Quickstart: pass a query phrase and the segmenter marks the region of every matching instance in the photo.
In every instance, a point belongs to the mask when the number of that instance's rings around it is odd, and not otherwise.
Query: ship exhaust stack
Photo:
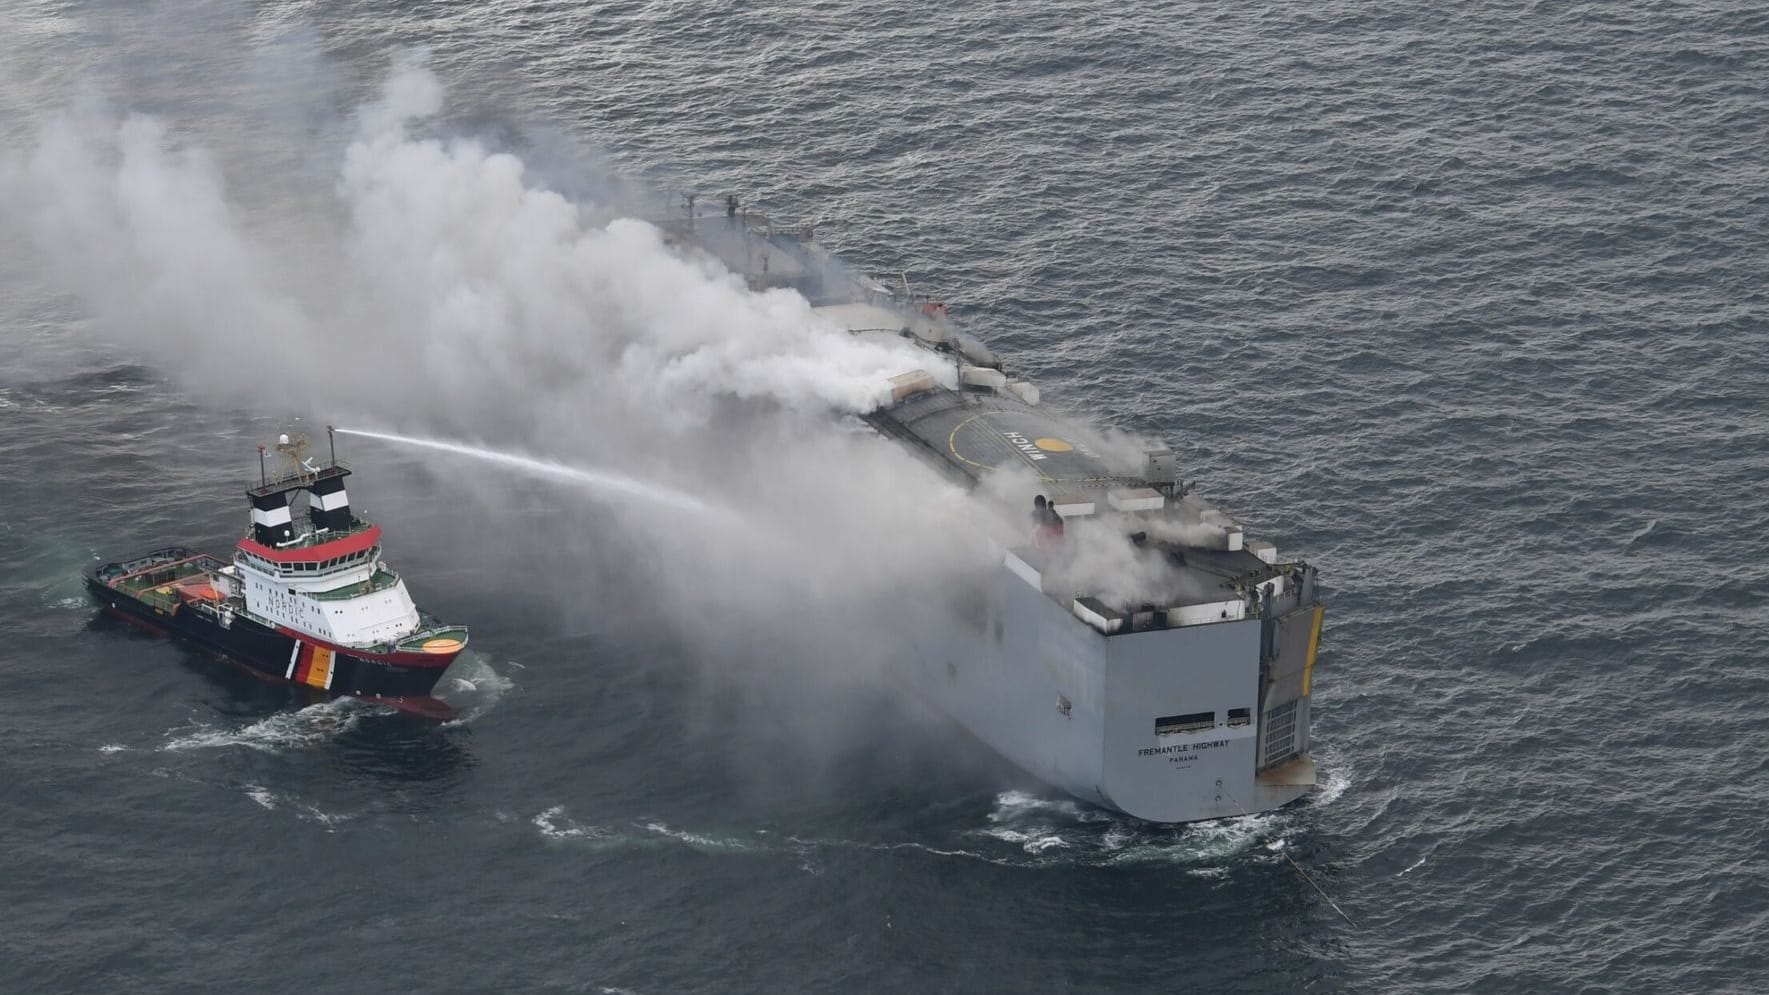
[[[353,516],[349,505],[343,475],[318,479],[309,490],[310,496],[309,517],[315,529],[326,530],[346,530],[353,524]]]
[[[287,491],[277,491],[266,494],[249,494],[252,506],[253,539],[262,545],[274,548],[293,539],[292,517]]]

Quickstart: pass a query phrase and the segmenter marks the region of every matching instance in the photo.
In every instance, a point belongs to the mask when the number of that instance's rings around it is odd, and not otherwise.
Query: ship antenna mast
[[[261,487],[267,486],[267,475],[265,465],[267,454],[266,447],[260,443],[257,447],[260,457],[260,467]]]
[[[328,439],[330,454],[330,466],[336,467],[337,463],[335,448],[335,430],[334,426],[328,424],[326,428],[328,435]]]

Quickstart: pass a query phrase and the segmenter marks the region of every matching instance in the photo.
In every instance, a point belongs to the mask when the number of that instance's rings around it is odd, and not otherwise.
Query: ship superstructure
[[[728,198],[723,215],[670,219],[663,227],[685,247],[715,255],[758,290],[789,287],[803,294],[822,318],[854,335],[902,336],[926,350],[927,362],[891,380],[888,401],[864,418],[868,425],[958,483],[972,486],[1003,473],[1028,503],[1043,498],[1022,544],[1001,550],[1000,565],[945,636],[930,645],[905,645],[916,659],[913,686],[980,739],[1032,774],[1087,800],[1156,822],[1181,822],[1240,815],[1275,808],[1308,794],[1317,780],[1308,742],[1312,680],[1323,618],[1315,568],[1281,554],[1273,542],[1249,538],[1238,520],[1202,499],[1179,475],[1176,453],[1158,444],[1130,452],[1084,423],[1042,407],[1039,390],[953,322],[946,305],[847,269],[818,244],[810,227],[779,227]]]
[[[319,691],[380,700],[415,713],[444,718],[451,710],[429,693],[469,639],[465,626],[439,624],[418,610],[399,575],[382,560],[382,529],[353,513],[344,483],[352,471],[333,456],[323,467],[307,454],[307,441],[283,435],[275,446],[281,465],[273,476],[265,467],[266,447],[260,447],[260,483],[245,493],[250,505],[250,532],[237,543],[230,562],[182,547],[165,547],[95,567],[87,573],[87,586],[113,611],[216,650],[263,678],[306,686]],[[306,516],[295,517],[297,499],[306,498]]]

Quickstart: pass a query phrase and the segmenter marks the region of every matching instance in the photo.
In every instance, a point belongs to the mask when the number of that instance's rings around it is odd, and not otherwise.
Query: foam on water
[[[698,849],[717,851],[753,851],[758,849],[757,844],[732,837],[718,837],[674,828],[658,821],[649,821],[642,825],[646,831],[688,844]]]
[[[456,718],[444,723],[444,727],[456,727],[477,720],[492,710],[515,685],[513,680],[495,670],[489,659],[478,653],[470,650],[461,654],[450,667],[443,680],[434,691],[435,696],[454,707],[459,714]]]
[[[1322,775],[1315,793],[1309,796],[1306,805],[1310,807],[1320,807],[1332,804],[1341,798],[1351,786],[1353,771],[1339,760],[1336,751],[1325,752],[1316,772]]]
[[[529,819],[545,838],[563,840],[580,839],[642,847],[666,838],[708,853],[790,856],[808,873],[821,873],[820,854],[825,851],[915,851],[938,857],[978,861],[1005,867],[1034,869],[1162,863],[1179,865],[1208,877],[1227,872],[1237,861],[1279,859],[1290,841],[1283,834],[1297,826],[1289,810],[1176,827],[1151,824],[1062,798],[1011,790],[997,795],[982,827],[955,827],[951,839],[872,840],[824,837],[798,832],[778,834],[766,829],[712,831],[674,826],[659,820],[634,820],[629,830],[579,823],[568,817],[564,806],[552,806]]]
[[[1297,825],[1307,807],[1329,804],[1343,794],[1350,782],[1348,775],[1335,771],[1302,809],[1290,809],[1178,826],[1149,823],[1059,797],[1045,797],[1017,790],[998,793],[984,825],[969,831],[970,835],[983,837],[1026,854],[1037,866],[1067,866],[1160,863],[1207,866],[1229,864],[1261,849],[1276,852],[1288,844],[1283,834]],[[1010,853],[1002,855],[1010,862],[1016,862]]]
[[[335,832],[338,825],[356,818],[353,814],[328,812],[311,803],[302,800],[286,792],[280,794],[258,784],[246,784],[243,791],[255,804],[268,811],[286,810],[293,813],[300,821],[314,823],[328,832]]]
[[[614,835],[612,831],[602,826],[580,824],[572,820],[566,815],[564,806],[553,806],[535,815],[530,821],[540,831],[541,835],[549,839],[583,839],[606,840]]]
[[[351,729],[366,715],[394,713],[390,707],[373,705],[353,698],[336,698],[291,712],[280,712],[239,728],[218,728],[199,722],[195,729],[173,730],[161,751],[172,752],[202,749],[241,747],[267,752],[304,748],[330,741]]]

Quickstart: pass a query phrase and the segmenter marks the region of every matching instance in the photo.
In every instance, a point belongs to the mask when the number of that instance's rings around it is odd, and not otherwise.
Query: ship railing
[[[358,517],[349,527],[324,530],[312,529],[299,535],[294,539],[284,543],[277,544],[275,548],[280,551],[297,550],[334,541],[360,533],[370,528],[373,524]]]
[[[169,582],[177,578],[177,568],[191,563],[216,560],[212,555],[200,553],[185,558],[160,562],[147,567],[130,572],[106,581],[107,586],[115,587],[127,581],[135,580],[148,575],[157,575],[164,571],[164,579],[153,581],[157,584]]]
[[[467,627],[463,625],[435,624],[424,628],[398,641],[397,645],[408,645],[417,644],[433,638],[449,636],[459,636],[464,640],[468,633]]]
[[[270,494],[294,484],[306,485],[348,473],[350,465],[346,460],[333,460],[311,472],[302,469],[298,469],[267,478],[262,485],[249,489],[249,493],[256,495]]]
[[[383,642],[358,648],[375,653],[384,653],[399,649],[416,647],[428,640],[441,637],[457,638],[465,642],[469,633],[468,627],[464,625],[454,625],[432,622],[413,632],[396,640]]]
[[[308,592],[309,596],[315,600],[324,601],[346,600],[389,589],[399,582],[399,575],[382,567],[366,580],[333,590]]]

